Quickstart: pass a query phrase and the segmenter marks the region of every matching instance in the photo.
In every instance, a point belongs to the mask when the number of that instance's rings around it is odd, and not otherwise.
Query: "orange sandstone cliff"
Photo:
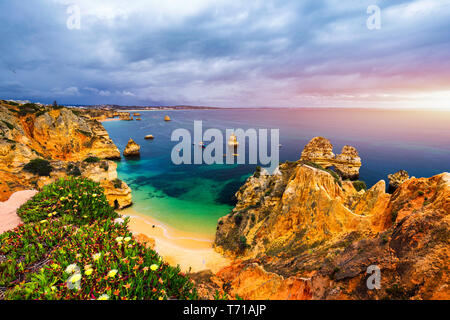
[[[80,175],[99,182],[104,189],[110,204],[118,208],[122,208],[131,205],[131,189],[124,183],[117,179],[116,164],[110,159],[120,159],[120,153],[102,125],[97,121],[84,116],[78,111],[62,107],[45,106],[36,104],[20,104],[2,101],[0,107],[0,201],[5,201],[13,192],[26,189],[39,189],[61,177],[69,175]],[[25,171],[24,166],[32,160],[38,158],[44,159],[50,162],[52,170],[49,176],[41,176]],[[85,162],[87,158],[95,159],[95,161]]]
[[[268,175],[260,172],[249,178],[237,193],[237,204],[231,213],[219,220],[214,246],[217,251],[234,258],[233,264],[214,274],[192,275],[200,291],[208,299],[215,290],[233,297],[237,296],[247,299],[448,299],[450,295],[449,271],[450,211],[450,173],[445,173],[429,178],[412,178],[404,181],[392,195],[385,192],[385,182],[381,181],[368,190],[357,191],[351,181],[344,181],[331,172],[309,161],[298,161],[281,164],[277,175]],[[373,267],[379,268],[381,284],[379,289],[369,288],[367,284]]]

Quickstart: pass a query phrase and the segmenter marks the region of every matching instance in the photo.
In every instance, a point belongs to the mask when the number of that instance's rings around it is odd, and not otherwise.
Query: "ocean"
[[[140,111],[142,121],[110,121],[102,123],[122,153],[130,137],[141,146],[141,156],[137,159],[123,159],[118,162],[118,176],[131,187],[135,211],[151,217],[178,230],[211,236],[215,231],[218,218],[229,213],[233,206],[233,195],[255,170],[256,164],[176,165],[172,163],[171,152],[177,142],[171,142],[171,134],[176,129],[183,128],[193,132],[194,121],[201,120],[205,131],[209,128],[219,129],[225,134],[225,129],[279,129],[281,147],[279,151],[280,162],[298,160],[304,146],[315,136],[327,137],[334,146],[334,153],[338,154],[346,143],[356,147],[362,160],[360,178],[370,187],[382,179],[387,180],[387,175],[402,169],[407,170],[412,177],[428,177],[450,170],[450,112],[446,111],[333,109],[225,109],[220,110]],[[154,134],[155,140],[144,140],[145,135]],[[165,122],[164,115],[169,115],[173,121]],[[193,150],[202,146],[192,145]]]

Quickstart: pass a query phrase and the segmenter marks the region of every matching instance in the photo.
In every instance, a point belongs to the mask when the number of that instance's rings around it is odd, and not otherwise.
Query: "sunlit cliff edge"
[[[385,192],[386,188],[383,179],[368,190],[356,190],[357,183],[346,180],[310,161],[301,160],[280,165],[278,174],[270,175],[263,171],[256,171],[236,193],[237,204],[230,214],[219,220],[214,246],[217,251],[235,259],[231,265],[214,274],[206,271],[192,275],[200,292],[207,299],[213,291],[248,299],[448,299],[450,295],[449,271],[450,207],[450,173],[443,173],[430,178],[411,178],[405,181],[391,194]],[[371,265],[381,270],[381,289],[369,289],[366,282],[371,274],[367,272]],[[323,144],[327,150],[313,150],[319,158],[330,152],[328,142]],[[351,166],[357,162],[350,159]]]
[[[110,204],[117,208],[123,208],[131,205],[131,189],[117,177],[117,164],[111,159],[120,159],[120,153],[101,123],[83,113],[60,106],[47,106],[31,103],[20,105],[13,102],[1,101],[0,109],[0,201],[5,201],[15,191],[30,189],[41,189],[45,185],[52,183],[59,178],[72,175],[85,177],[100,183],[103,188]],[[34,159],[42,159],[49,162],[52,171],[47,174],[37,174],[24,169],[27,164]]]

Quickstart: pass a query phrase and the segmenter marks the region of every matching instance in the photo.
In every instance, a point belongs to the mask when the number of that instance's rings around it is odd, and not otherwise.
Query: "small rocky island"
[[[140,155],[140,145],[137,144],[134,140],[130,138],[126,147],[123,153],[124,156],[127,157],[139,157]]]
[[[302,152],[301,157],[301,161],[311,161],[326,168],[334,167],[336,172],[344,179],[355,180],[359,178],[359,170],[361,166],[361,159],[355,147],[347,145],[343,147],[340,154],[336,155],[333,152],[333,146],[328,139],[321,137],[315,137],[306,145]]]

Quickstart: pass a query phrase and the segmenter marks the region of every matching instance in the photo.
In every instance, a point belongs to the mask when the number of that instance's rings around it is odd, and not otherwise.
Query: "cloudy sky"
[[[48,103],[56,99],[59,103],[72,104],[172,105],[179,104],[236,107],[403,107],[450,108],[450,0],[323,0],[129,0],[0,0],[0,97],[4,99],[26,99]],[[381,8],[381,28],[370,30],[366,24],[372,13],[366,12],[371,4]],[[77,7],[80,11],[80,29],[75,28]]]

